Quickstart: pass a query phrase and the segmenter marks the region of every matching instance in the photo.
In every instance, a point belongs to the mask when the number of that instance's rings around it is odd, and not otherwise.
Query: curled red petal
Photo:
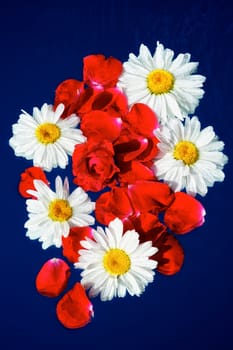
[[[174,194],[167,184],[154,181],[139,181],[134,184],[128,185],[130,197],[133,203],[135,208],[141,212],[154,210],[161,211],[168,207],[174,199]]]
[[[132,132],[128,129],[125,129],[125,125],[123,123],[122,131],[119,138],[117,140],[114,145],[114,148],[116,153],[117,161],[121,161],[126,162],[130,161],[137,160],[141,162],[145,162],[152,161],[155,157],[158,152],[158,148],[157,146],[158,140],[154,137],[147,137]]]
[[[63,103],[65,107],[65,109],[62,115],[62,119],[63,118],[67,117],[74,113],[77,113],[77,107],[81,93],[84,91],[84,83],[74,79],[68,79],[59,84],[57,88],[56,89],[55,94],[54,109],[56,109],[57,105],[61,103]]]
[[[92,229],[89,227],[72,227],[70,230],[68,237],[62,237],[62,239],[63,255],[72,263],[74,263],[78,261],[79,256],[78,251],[83,248],[82,247],[80,243],[80,241],[85,239],[87,237],[92,238]]]
[[[97,141],[105,139],[112,142],[119,137],[122,123],[120,118],[116,118],[112,117],[107,113],[102,111],[95,110],[87,114],[83,117],[81,125],[81,129],[83,133],[88,139],[91,137],[97,142]]]
[[[118,165],[121,171],[118,177],[121,184],[122,183],[126,183],[131,184],[137,182],[135,181],[143,180],[147,181],[154,180],[154,174],[152,170],[144,164],[137,161],[134,161],[130,162],[126,162],[128,163],[120,162]]]
[[[83,287],[80,283],[76,283],[73,288],[66,293],[59,301],[56,308],[56,312],[58,319],[64,327],[71,329],[79,328],[83,327],[91,321],[93,314],[94,316],[92,304],[88,298]]]
[[[114,98],[113,94],[109,91],[105,90],[104,91],[100,91],[97,95],[96,93],[94,100],[93,98],[92,106],[92,109],[95,110],[103,110],[107,108],[113,102]]]
[[[63,292],[67,285],[70,275],[70,269],[66,262],[58,258],[54,258],[49,260],[43,265],[36,278],[36,288],[39,293],[44,296],[51,297],[56,297]]]
[[[97,55],[91,55],[84,57],[83,61],[84,65],[83,74],[85,83],[94,88],[110,88],[115,86],[122,71],[122,63],[117,59],[113,57],[106,58],[104,55],[99,54]]]
[[[124,222],[124,231],[135,229],[135,230],[139,235],[140,242],[152,241],[152,244],[156,246],[155,242],[157,242],[157,239],[166,231],[166,227],[161,223],[157,215],[156,215],[146,212],[137,215],[131,216],[127,218]]]
[[[20,193],[22,197],[27,198],[35,198],[35,197],[28,193],[27,190],[35,190],[34,184],[33,182],[35,179],[40,180],[41,180],[48,185],[49,183],[43,170],[39,167],[30,167],[26,169],[21,175],[20,181],[18,187],[19,193]]]
[[[123,187],[113,187],[111,191],[103,193],[99,197],[96,202],[96,207],[95,212],[96,218],[101,224],[108,225],[110,221],[117,217],[123,220],[129,216],[133,214],[133,210],[132,205],[128,196],[128,192],[127,188]]]
[[[124,119],[125,123],[126,121],[134,131],[135,132],[140,135],[144,135],[145,136],[150,137],[154,136],[154,130],[159,127],[158,126],[158,120],[156,114],[146,105],[142,103],[138,103],[134,104],[129,112]]]
[[[92,110],[101,110],[107,113],[108,113],[109,116],[117,118],[117,117],[120,118],[128,113],[128,105],[126,96],[118,89],[116,88],[110,88],[103,91],[99,91],[93,96],[92,105]]]
[[[161,273],[167,275],[172,275],[176,273],[180,270],[183,265],[184,259],[184,252],[182,247],[179,242],[175,237],[168,233],[165,233],[157,239],[157,241],[152,244],[158,248],[158,251],[152,258],[159,262],[158,263],[157,270]]]
[[[204,223],[205,210],[201,203],[197,200],[189,195],[183,192],[176,192],[175,195],[175,199],[168,209],[166,211],[164,217],[164,221],[167,226],[175,233],[180,234],[184,234],[200,226]]]

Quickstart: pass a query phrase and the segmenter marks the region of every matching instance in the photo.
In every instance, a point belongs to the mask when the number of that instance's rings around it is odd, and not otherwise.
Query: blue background
[[[231,156],[232,152],[232,63],[233,15],[231,1],[195,1],[191,2],[169,1],[115,1],[78,1],[73,2],[67,1],[55,5],[20,2],[0,4],[0,50],[1,112],[0,146],[1,164],[1,238],[0,256],[1,260],[0,313],[0,349],[21,349],[89,349],[93,348],[112,349],[139,349],[149,347],[160,350],[175,349],[184,350],[201,349],[232,349],[233,315],[232,246],[232,207],[233,189],[231,176],[232,170]],[[24,201],[17,193],[19,174],[32,163],[16,157],[8,145],[8,140],[11,136],[11,125],[16,122],[21,108],[31,113],[33,106],[41,106],[44,102],[53,103],[54,90],[61,81],[70,78],[82,79],[82,58],[88,54],[101,53],[114,56],[123,61],[127,60],[129,52],[138,53],[140,43],[144,43],[153,51],[158,40],[177,53],[190,51],[193,61],[200,61],[199,73],[206,76],[205,94],[196,112],[204,126],[213,125],[216,132],[226,144],[225,151],[230,157],[230,162],[225,168],[226,178],[224,183],[217,183],[201,201],[207,209],[206,223],[200,228],[179,239],[185,250],[185,264],[179,273],[171,277],[157,275],[153,284],[149,285],[141,298],[131,297],[104,303],[97,298],[93,300],[95,315],[93,322],[83,329],[67,330],[56,320],[55,311],[57,300],[44,298],[36,292],[34,284],[35,277],[41,266],[48,259],[60,255],[60,251],[53,248],[43,251],[40,244],[25,237],[24,223],[27,218]],[[79,278],[78,272],[74,271],[69,287]],[[68,173],[60,170],[62,176]]]

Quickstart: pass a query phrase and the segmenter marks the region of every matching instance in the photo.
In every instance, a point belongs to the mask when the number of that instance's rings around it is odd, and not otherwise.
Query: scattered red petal
[[[201,203],[197,200],[189,195],[183,192],[176,192],[175,195],[175,199],[168,209],[166,211],[164,217],[164,221],[167,226],[175,233],[180,234],[184,234],[200,226],[204,223],[205,210]]]
[[[124,231],[135,229],[137,233],[138,231],[140,242],[152,241],[152,243],[156,242],[159,237],[166,231],[166,226],[163,225],[159,220],[158,216],[150,213],[145,212],[137,215],[131,216],[127,218],[124,222]]]
[[[167,208],[171,204],[174,199],[174,195],[172,191],[167,184],[154,181],[139,181],[129,186],[129,192],[131,200],[135,208],[141,212],[155,210],[161,211]]]
[[[83,327],[88,324],[91,320],[93,315],[93,307],[91,303],[86,294],[84,289],[80,283],[76,283],[73,288],[69,291],[62,297],[58,303],[56,308],[56,312],[58,319],[64,327],[71,329],[79,328]]]
[[[137,103],[133,105],[131,109],[127,115],[124,119],[125,122],[129,124],[130,128],[135,132],[140,135],[144,135],[145,136],[150,137],[154,136],[154,130],[159,127],[158,126],[158,120],[156,114],[146,105],[142,103]]]
[[[120,182],[126,184],[130,184],[135,183],[135,182],[140,180],[149,181],[154,180],[154,175],[152,170],[142,163],[138,161],[131,161],[133,162],[128,162],[126,163],[122,162],[118,164],[118,165],[121,170],[121,171],[118,177]]]
[[[83,248],[82,247],[80,243],[80,241],[85,239],[85,237],[93,238],[92,237],[92,229],[89,227],[72,227],[67,238],[63,237],[62,236],[63,255],[72,263],[74,263],[78,261],[79,256],[78,251]]]
[[[183,265],[184,259],[184,252],[182,247],[179,242],[175,237],[168,233],[165,233],[157,239],[153,244],[155,246],[159,249],[158,252],[151,258],[159,262],[158,263],[157,270],[161,273],[167,275],[172,275],[176,273],[180,270]]]
[[[111,117],[107,112],[106,112],[96,110],[84,115],[81,124],[81,129],[83,133],[88,139],[93,138],[96,142],[99,140],[101,141],[105,139],[112,142],[119,137],[121,129],[121,123],[122,125],[121,119]]]
[[[58,86],[56,89],[55,94],[54,108],[55,110],[58,105],[58,104],[62,103],[65,105],[65,109],[63,113],[62,118],[68,117],[72,114],[77,112],[77,105],[79,101],[80,96],[83,91],[84,87],[84,83],[74,79],[69,79],[64,81],[60,84]]]
[[[117,140],[114,145],[116,156],[118,162],[126,162],[135,160],[139,160],[141,162],[147,162],[153,160],[158,152],[157,144],[158,140],[154,136],[149,138],[139,134],[134,133],[131,129],[126,129],[123,123],[122,131],[119,138]]]
[[[39,167],[29,167],[21,174],[21,178],[18,187],[19,192],[23,198],[32,198],[34,199],[35,197],[28,193],[27,194],[27,190],[35,190],[35,188],[33,182],[35,179],[40,180],[41,180],[47,184],[48,185],[49,183],[43,170]]]
[[[110,88],[115,86],[122,71],[122,63],[117,59],[113,57],[106,58],[104,55],[99,54],[97,55],[91,55],[84,57],[83,61],[84,65],[83,74],[85,83],[95,89],[102,88]]]
[[[49,260],[43,265],[36,278],[36,288],[39,293],[44,296],[51,297],[56,297],[63,292],[67,285],[70,275],[70,269],[66,262],[58,258],[54,258]]]
[[[109,116],[114,117],[114,118],[121,117],[127,114],[128,110],[128,105],[126,96],[118,89],[116,88],[111,88],[103,91],[99,91],[96,95],[95,94],[92,103],[92,110],[101,110],[109,114]]]
[[[133,209],[130,200],[128,196],[128,189],[125,187],[113,187],[111,191],[103,193],[96,201],[96,207],[95,214],[96,218],[101,224],[108,225],[110,221],[117,217],[123,220],[124,219],[133,214]]]

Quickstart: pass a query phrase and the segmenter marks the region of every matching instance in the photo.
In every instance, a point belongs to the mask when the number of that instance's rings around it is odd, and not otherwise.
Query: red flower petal
[[[122,71],[122,63],[115,58],[111,57],[107,58],[103,55],[90,55],[85,57],[83,61],[84,65],[83,75],[85,83],[94,88],[109,88],[115,86]]]
[[[74,79],[68,79],[59,84],[55,92],[55,96],[54,109],[56,109],[57,105],[61,103],[65,104],[65,109],[62,116],[63,118],[67,117],[73,113],[76,113],[77,106],[78,100],[79,102],[80,95],[83,91],[84,87],[84,83]]]
[[[128,123],[133,130],[138,134],[150,137],[154,136],[154,131],[158,126],[158,122],[156,114],[146,105],[142,103],[137,103],[132,106],[132,107],[130,111],[124,119],[124,121]]]
[[[35,190],[35,188],[33,182],[35,179],[40,180],[41,180],[47,184],[49,184],[49,183],[43,170],[39,167],[29,167],[31,168],[27,168],[21,175],[21,178],[18,187],[19,193],[25,198],[34,198],[34,196],[33,196],[28,193],[27,194],[27,190]]]
[[[66,262],[58,258],[54,258],[49,260],[43,265],[36,278],[36,288],[38,292],[44,296],[51,297],[56,297],[66,288],[70,275],[70,269]]]
[[[127,114],[128,110],[128,105],[126,96],[118,89],[116,88],[111,88],[106,90],[98,92],[99,93],[94,96],[92,103],[92,110],[101,110],[109,114],[109,116],[114,117],[121,117]]]
[[[104,90],[97,90],[89,87],[84,90],[80,95],[77,105],[77,113],[82,119],[85,115],[85,114],[89,113],[93,111],[102,111],[108,113],[110,117],[116,118],[120,118],[128,113],[128,106],[126,97],[120,90],[116,88],[112,88]]]
[[[111,117],[108,113],[101,111],[92,111],[84,116],[82,120],[81,127],[81,129],[86,137],[89,139],[91,137],[96,141],[105,139],[111,141],[111,142],[118,138],[120,134],[122,122],[120,118],[115,118]]]
[[[123,187],[115,187],[109,192],[107,192],[100,195],[96,202],[96,208],[95,212],[96,218],[99,222],[107,226],[114,218],[118,217],[122,220],[133,214],[133,209],[130,201],[128,196],[128,192],[127,188]]]
[[[86,294],[84,289],[80,283],[76,283],[73,288],[69,291],[62,297],[58,303],[56,308],[56,312],[58,319],[66,328],[73,329],[83,327],[90,322],[93,315],[93,307],[91,303]]]
[[[197,200],[189,195],[183,192],[176,192],[175,195],[175,199],[171,206],[166,210],[164,218],[165,223],[174,233],[181,234],[187,233],[197,227],[201,226],[204,222],[205,210],[201,203]]]
[[[67,238],[63,237],[62,236],[63,255],[72,263],[74,263],[78,261],[79,256],[78,251],[83,248],[82,247],[80,243],[80,241],[85,239],[85,237],[93,238],[92,237],[92,229],[89,227],[72,227]]]
[[[160,211],[165,209],[171,204],[174,199],[174,195],[173,193],[167,184],[154,181],[139,181],[134,184],[129,185],[129,193],[133,204],[135,208],[141,212],[154,210],[158,210]]]
[[[160,222],[158,216],[150,213],[145,212],[135,216],[128,217],[124,222],[124,231],[135,229],[136,233],[137,231],[139,235],[140,242],[152,241],[153,245],[157,246],[154,244],[161,235],[166,231],[166,227]]]
[[[159,262],[158,263],[157,270],[161,273],[167,275],[172,275],[178,272],[181,268],[183,264],[184,258],[184,252],[182,247],[179,242],[175,237],[168,233],[164,233],[155,243],[154,241],[153,245],[156,246],[159,250],[152,258]]]
[[[96,94],[97,96],[99,92],[91,88],[86,88],[80,95],[77,104],[77,112],[78,116],[82,119],[83,115],[87,114],[85,113],[90,113],[92,110],[92,106],[93,100],[95,97]]]
[[[119,181],[122,183],[126,183],[131,184],[137,182],[135,181],[143,180],[147,181],[154,180],[154,174],[152,170],[140,162],[134,161],[131,162],[123,163],[118,164],[121,171],[119,175]]]

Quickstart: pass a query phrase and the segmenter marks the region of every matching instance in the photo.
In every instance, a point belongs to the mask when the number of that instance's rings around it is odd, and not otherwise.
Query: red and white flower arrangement
[[[89,298],[99,295],[102,301],[111,300],[115,297],[124,297],[128,294],[140,296],[154,279],[156,271],[166,275],[175,274],[182,268],[185,253],[176,236],[190,232],[204,223],[205,209],[195,195],[205,196],[208,188],[216,182],[224,179],[223,168],[227,161],[227,156],[223,154],[224,143],[219,140],[211,126],[202,129],[197,116],[189,117],[194,111],[204,93],[203,89],[204,77],[194,73],[198,66],[198,62],[190,62],[190,54],[180,54],[174,59],[174,52],[158,42],[154,55],[142,43],[138,57],[131,53],[128,61],[122,64],[118,59],[101,55],[89,55],[83,59],[83,81],[71,79],[62,82],[56,89],[53,105],[44,104],[41,109],[34,107],[32,116],[23,110],[17,123],[13,125],[13,135],[9,142],[16,155],[33,161],[33,165],[24,171],[19,182],[19,192],[26,200],[28,219],[25,224],[26,236],[42,243],[43,250],[53,246],[61,249],[64,258],[52,258],[43,265],[36,278],[36,287],[39,293],[48,297],[57,297],[63,294],[56,307],[58,320],[67,328],[77,328],[85,326],[93,317],[93,306]],[[58,167],[65,169],[70,161],[73,170],[64,180],[57,176],[54,187],[47,173]],[[81,279],[67,292],[67,286],[72,270],[72,266],[81,270]],[[72,184],[73,190],[69,190],[69,180]]]

